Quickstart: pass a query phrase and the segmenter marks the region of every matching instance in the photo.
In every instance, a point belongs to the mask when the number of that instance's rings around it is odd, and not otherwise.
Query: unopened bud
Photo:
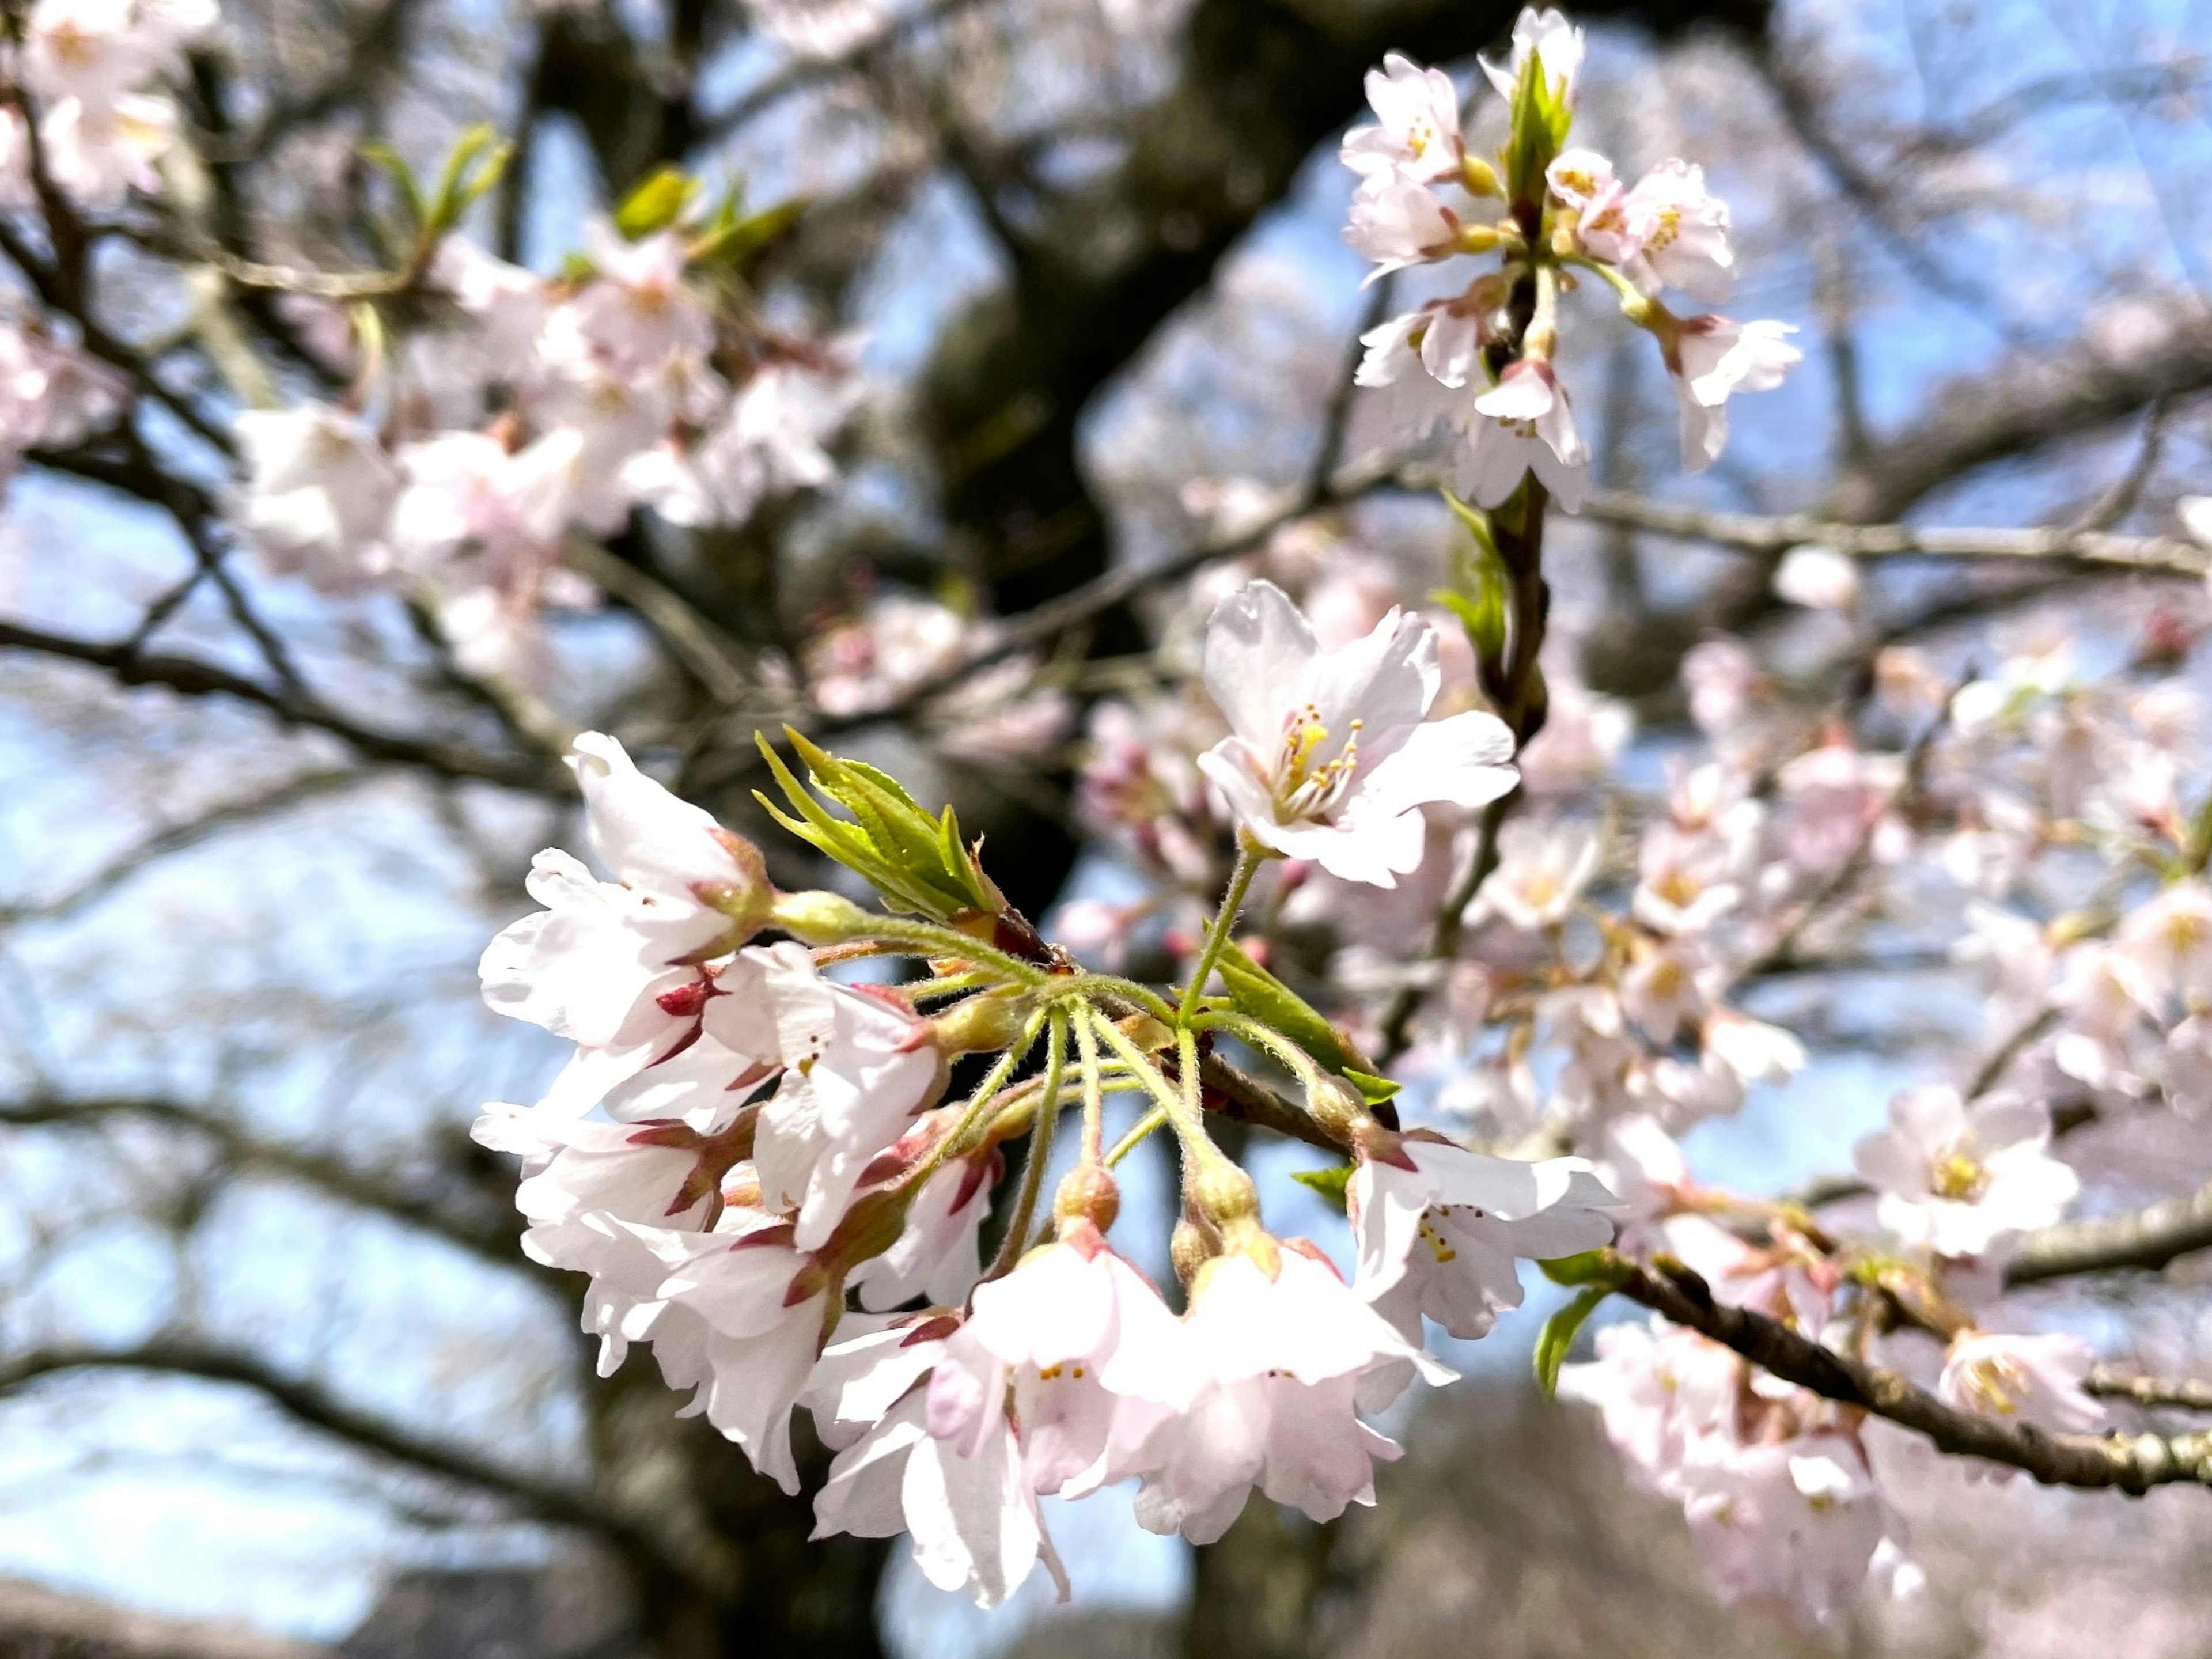
[[[873,936],[881,920],[849,899],[826,890],[813,890],[776,895],[768,909],[769,921],[807,945],[822,945],[839,944]]]
[[[1217,1229],[1225,1232],[1234,1223],[1255,1218],[1259,1212],[1259,1197],[1256,1186],[1249,1174],[1225,1158],[1212,1157],[1188,1180],[1186,1196],[1193,1207]]]
[[[1018,1042],[1030,1011],[1030,1000],[1025,993],[1016,991],[992,991],[969,997],[927,1022],[929,1043],[944,1054],[1000,1052]]]
[[[1087,1222],[1103,1234],[1110,1230],[1118,1214],[1120,1200],[1115,1179],[1102,1164],[1084,1163],[1069,1172],[1057,1188],[1054,1206],[1054,1218],[1063,1231],[1078,1220]]]
[[[1463,223],[1459,227],[1456,240],[1457,251],[1468,254],[1482,254],[1493,251],[1502,240],[1496,226],[1479,223]]]
[[[1376,1127],[1366,1101],[1349,1085],[1336,1078],[1324,1078],[1309,1092],[1308,1108],[1314,1119],[1340,1146],[1355,1145],[1364,1129]]]
[[[1502,196],[1503,191],[1498,173],[1489,162],[1471,155],[1462,158],[1462,184],[1470,194],[1479,198]]]
[[[1170,1242],[1170,1259],[1179,1279],[1187,1285],[1193,1285],[1203,1268],[1218,1253],[1218,1241],[1205,1230],[1186,1218],[1174,1228]]]

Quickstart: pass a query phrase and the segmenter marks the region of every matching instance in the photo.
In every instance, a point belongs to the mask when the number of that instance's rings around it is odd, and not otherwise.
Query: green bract
[[[786,736],[807,768],[811,791],[800,783],[764,736],[756,735],[759,748],[798,817],[781,811],[764,793],[755,791],[757,799],[786,829],[869,881],[891,908],[945,922],[1002,915],[1007,908],[1004,895],[983,872],[974,848],[963,844],[952,806],[933,818],[893,778],[864,763],[833,756],[787,726]],[[852,815],[848,820],[832,814],[817,797],[824,797]]]

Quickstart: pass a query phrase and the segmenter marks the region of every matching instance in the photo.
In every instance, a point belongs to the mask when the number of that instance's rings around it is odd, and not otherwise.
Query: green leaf
[[[1310,1170],[1291,1171],[1292,1179],[1319,1194],[1341,1212],[1347,1208],[1346,1189],[1354,1169],[1350,1165],[1340,1165]]]
[[[1395,1080],[1377,1076],[1347,1066],[1341,1071],[1346,1080],[1351,1082],[1370,1106],[1384,1103],[1401,1092],[1402,1085]]]
[[[1601,1248],[1568,1256],[1541,1261],[1537,1264],[1549,1279],[1564,1285],[1602,1285],[1609,1290],[1617,1289],[1628,1278],[1626,1267],[1611,1249]]]
[[[1612,1293],[1608,1288],[1594,1285],[1580,1292],[1569,1304],[1555,1311],[1544,1323],[1534,1345],[1534,1363],[1536,1377],[1547,1399],[1554,1398],[1560,1368],[1579,1330],[1595,1310]]]
[[[807,769],[809,787],[802,785],[763,736],[756,738],[796,818],[757,792],[757,798],[792,833],[869,880],[893,908],[951,923],[981,913],[997,916],[1006,910],[1005,896],[982,872],[973,851],[963,844],[956,815],[949,805],[937,817],[927,812],[895,779],[868,763],[830,754],[787,726],[786,734]],[[851,816],[839,818],[824,805],[823,798]]]
[[[396,149],[380,140],[369,140],[358,146],[361,155],[392,179],[409,218],[410,229],[419,230],[426,222],[425,204],[410,165]]]
[[[1224,946],[1218,966],[1237,1010],[1279,1031],[1329,1071],[1342,1073],[1370,1064],[1317,1011],[1231,942]]]
[[[501,142],[497,131],[489,124],[477,123],[463,131],[448,155],[436,191],[422,216],[422,228],[428,234],[441,234],[453,228],[470,206],[494,185],[503,173],[512,154],[512,146]]]
[[[700,185],[676,167],[665,166],[654,171],[631,191],[615,211],[615,225],[625,240],[637,241],[673,225],[699,192]]]
[[[708,231],[693,247],[690,254],[695,262],[720,264],[738,268],[787,233],[796,223],[807,204],[805,198],[793,198],[743,217],[732,216],[727,222],[710,225]]]
[[[1480,664],[1501,665],[1506,644],[1510,577],[1498,553],[1490,515],[1444,490],[1443,497],[1468,535],[1468,543],[1455,546],[1449,564],[1450,586],[1432,592],[1431,599],[1450,610],[1459,618]]]

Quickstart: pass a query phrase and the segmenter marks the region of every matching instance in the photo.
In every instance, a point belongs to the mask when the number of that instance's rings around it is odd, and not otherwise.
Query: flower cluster
[[[1377,125],[1356,129],[1343,141],[1342,161],[1359,175],[1345,238],[1376,267],[1371,276],[1496,252],[1501,261],[1454,293],[1396,316],[1366,334],[1358,383],[1386,390],[1393,424],[1410,438],[1443,426],[1454,435],[1458,489],[1486,508],[1504,505],[1530,473],[1569,512],[1578,507],[1588,487],[1589,453],[1555,365],[1558,298],[1580,269],[1613,285],[1627,317],[1654,335],[1677,393],[1684,466],[1700,471],[1723,453],[1731,395],[1772,389],[1800,357],[1785,325],[1702,313],[1678,317],[1658,297],[1670,289],[1710,304],[1727,299],[1734,269],[1728,206],[1707,191],[1700,167],[1670,159],[1626,185],[1602,155],[1565,147],[1584,52],[1583,35],[1558,12],[1529,10],[1516,24],[1510,64],[1482,66],[1510,111],[1513,134],[1494,165],[1469,151],[1456,88],[1449,75],[1393,53],[1366,82]]]
[[[386,357],[362,356],[354,392],[342,406],[312,401],[239,416],[247,470],[236,516],[270,565],[327,588],[392,580],[428,598],[465,669],[489,674],[530,665],[540,608],[590,605],[597,590],[562,561],[569,537],[611,533],[641,506],[681,527],[736,524],[771,497],[825,483],[836,471],[826,447],[850,412],[857,390],[841,347],[789,340],[758,326],[731,327],[719,313],[714,283],[726,277],[735,228],[687,220],[632,236],[594,222],[579,265],[550,282],[494,258],[458,235],[442,238],[420,284],[441,323],[409,332]]]
[[[757,851],[641,774],[612,739],[587,733],[572,756],[604,881],[564,852],[540,854],[529,887],[544,908],[501,933],[482,962],[487,1002],[575,1043],[569,1063],[536,1105],[487,1107],[477,1138],[525,1160],[519,1196],[532,1258],[589,1275],[584,1316],[608,1370],[648,1342],[668,1382],[788,1491],[799,1484],[789,1419],[804,1405],[835,1457],[815,1498],[819,1531],[911,1536],[929,1578],[995,1602],[1042,1563],[1060,1576],[1036,1501],[1134,1480],[1142,1524],[1204,1542],[1224,1532],[1255,1489],[1323,1520],[1373,1498],[1373,1462],[1398,1450],[1365,1422],[1419,1376],[1451,1378],[1423,1348],[1424,1316],[1471,1339],[1522,1300],[1517,1262],[1595,1249],[1613,1237],[1614,1200],[1583,1160],[1504,1160],[1376,1117],[1354,1067],[1326,1066],[1274,1024],[1285,992],[1255,965],[1238,970],[1249,991],[1208,997],[1201,968],[1179,1009],[1134,982],[1080,974],[1018,922],[946,829],[927,854],[898,828],[914,805],[878,775],[801,744],[817,787],[858,814],[835,820],[785,772],[800,829],[864,872],[918,921],[866,912],[833,895],[777,893]],[[1348,649],[1323,653],[1280,591],[1259,584],[1226,599],[1211,630],[1217,666],[1263,636],[1285,653],[1257,681],[1222,677],[1245,698],[1209,768],[1249,769],[1248,836],[1330,837],[1353,868],[1382,878],[1418,801],[1494,792],[1504,751],[1485,715],[1425,723],[1436,650],[1425,623],[1394,616]],[[1266,1231],[1251,1179],[1214,1146],[1203,1124],[1200,1042],[1244,1042],[1301,1084],[1308,1113],[1354,1153],[1340,1174],[1357,1267],[1349,1284],[1319,1247]],[[1183,1210],[1171,1251],[1182,1281],[1180,1310],[1115,1246],[1115,1158],[1160,1127],[1183,1148]],[[1079,1106],[1084,1140],[1041,1236],[1031,1235],[1057,1116]],[[892,986],[842,982],[825,965],[885,951],[927,959],[929,977]],[[1134,1091],[1152,1111],[1110,1154],[1100,1117],[1106,1096]],[[951,1060],[995,1054],[965,1101],[945,1102]],[[1005,1246],[987,1267],[976,1244],[986,1212],[1005,1201]],[[1026,1135],[1029,1152],[1010,1200],[1000,1187],[1005,1146]],[[1427,757],[1419,788],[1393,784],[1393,757]],[[1222,961],[1235,905],[1216,920],[1204,955]],[[1261,717],[1277,723],[1276,748],[1253,745]]]
[[[112,210],[134,191],[154,194],[162,188],[156,164],[175,140],[179,118],[174,101],[162,88],[184,72],[184,49],[214,29],[219,17],[216,0],[39,0],[24,18],[20,44],[9,48],[9,80],[28,95],[37,124],[36,155],[46,184],[83,209]],[[32,139],[22,108],[12,102],[0,116],[0,204],[13,207],[32,206],[37,197]]]

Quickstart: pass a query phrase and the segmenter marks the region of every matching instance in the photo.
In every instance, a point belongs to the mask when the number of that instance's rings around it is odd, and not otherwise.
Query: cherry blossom
[[[1364,639],[1334,652],[1322,652],[1305,618],[1273,584],[1256,580],[1221,603],[1207,625],[1204,678],[1233,732],[1198,762],[1245,834],[1276,854],[1313,860],[1341,878],[1389,887],[1421,862],[1425,839],[1419,808],[1434,802],[1479,807],[1512,787],[1510,733],[1494,716],[1472,711],[1424,724],[1439,687],[1436,635],[1425,620],[1393,611]]]
[[[391,562],[381,536],[398,488],[398,473],[374,430],[359,417],[330,405],[311,401],[287,410],[244,411],[234,424],[250,469],[240,517],[273,571],[301,574],[318,587],[337,588],[384,574]]]
[[[1770,391],[1779,386],[1790,368],[1802,360],[1802,352],[1785,341],[1795,328],[1772,320],[1740,324],[1721,316],[1704,315],[1680,320],[1664,335],[1668,362],[1677,396],[1683,464],[1688,471],[1701,471],[1721,454],[1728,436],[1726,404],[1734,393]]]
[[[1940,1397],[1954,1407],[2030,1422],[2058,1432],[2081,1432],[2101,1425],[2106,1413],[2081,1388],[2094,1363],[2094,1352],[2077,1337],[2057,1334],[2037,1335],[1973,1332],[1960,1335],[1950,1346],[1938,1389]]]
[[[762,1188],[771,1208],[796,1213],[795,1244],[804,1251],[826,1244],[871,1163],[935,1099],[945,1081],[945,1061],[917,1021],[887,1001],[823,977],[803,946],[783,943],[768,950],[758,997],[722,997],[708,1003],[703,1018],[707,1030],[742,1052],[759,1043],[763,1015],[773,1022],[775,1050],[784,1069],[781,1087],[763,1109],[756,1155]]]
[[[1186,1404],[1193,1387],[1185,1329],[1143,1276],[1108,1247],[1093,1224],[1079,1217],[1062,1224],[1058,1242],[1036,1249],[1005,1278],[977,1287],[967,1319],[932,1379],[928,1419],[932,1431],[967,1452],[999,1430],[991,1420],[1010,1413],[1020,1437],[1027,1475],[1034,1491],[1078,1498],[1139,1468],[1148,1437]]]
[[[816,1504],[816,1539],[842,1532],[864,1537],[914,1536],[915,1562],[929,1582],[945,1590],[968,1589],[979,1606],[996,1606],[1021,1585],[1041,1559],[1066,1599],[1068,1582],[1042,1521],[1013,1427],[1003,1412],[981,1417],[981,1435],[966,1451],[930,1431],[927,1389],[915,1381],[942,1359],[947,1343],[927,1326],[873,1332],[825,1350],[807,1395],[820,1433],[838,1453]]]
[[[1425,1315],[1462,1340],[1486,1336],[1500,1311],[1520,1307],[1523,1295],[1516,1259],[1555,1259],[1606,1244],[1613,1237],[1613,1197],[1583,1160],[1565,1158],[1528,1164],[1488,1157],[1441,1140],[1410,1135],[1361,1156],[1347,1188],[1348,1210],[1359,1253],[1354,1288],[1414,1343]]]
[[[1596,834],[1583,824],[1544,824],[1523,819],[1502,826],[1498,837],[1498,863],[1476,894],[1480,913],[1495,915],[1513,927],[1533,934],[1565,922],[1596,870],[1601,849]]]
[[[1881,1224],[1906,1243],[1947,1257],[1983,1257],[2006,1236],[2057,1221],[2080,1186],[2073,1170],[2047,1155],[2050,1121],[2044,1108],[2002,1096],[1966,1103],[1954,1089],[1932,1085],[1902,1091],[1890,1103],[1891,1128],[1861,1139],[1853,1156],[1859,1171],[1882,1193],[1879,1211]]]
[[[1468,427],[1470,441],[1460,460],[1458,481],[1466,494],[1486,507],[1501,506],[1531,471],[1566,512],[1578,511],[1588,487],[1588,450],[1577,427],[1568,398],[1547,362],[1525,358],[1509,366],[1498,383],[1474,400],[1478,416]]]
[[[1395,173],[1374,173],[1366,178],[1354,195],[1344,237],[1349,246],[1376,265],[1365,280],[1370,283],[1393,271],[1441,258],[1458,250],[1461,220],[1426,186]]]
[[[1847,611],[1856,602],[1861,586],[1857,565],[1847,556],[1831,549],[1808,544],[1791,549],[1777,568],[1773,580],[1774,592],[1791,603],[1815,610]]]
[[[1561,102],[1571,108],[1586,49],[1583,33],[1556,9],[1539,9],[1526,7],[1517,17],[1511,38],[1511,52],[1508,64],[1502,67],[1486,58],[1480,60],[1484,73],[1504,98],[1512,100],[1519,78],[1532,60],[1540,63],[1542,72]]]
[[[1359,1421],[1359,1411],[1380,1409],[1401,1392],[1417,1369],[1431,1382],[1449,1382],[1455,1375],[1404,1339],[1352,1292],[1324,1260],[1293,1242],[1279,1246],[1273,1275],[1244,1253],[1214,1259],[1193,1286],[1187,1341],[1196,1387],[1188,1407],[1155,1429],[1138,1456],[1146,1471],[1135,1508],[1140,1524],[1202,1544],[1218,1540],[1241,1511],[1252,1487],[1318,1520],[1332,1519],[1351,1503],[1373,1503],[1372,1461],[1398,1457],[1398,1446]]]
[[[1433,185],[1458,178],[1465,150],[1460,128],[1460,97],[1449,75],[1437,68],[1423,69],[1400,53],[1386,53],[1381,70],[1368,71],[1365,93],[1379,124],[1354,129],[1345,137],[1340,154],[1345,165],[1364,177],[1395,173],[1418,184]]]

